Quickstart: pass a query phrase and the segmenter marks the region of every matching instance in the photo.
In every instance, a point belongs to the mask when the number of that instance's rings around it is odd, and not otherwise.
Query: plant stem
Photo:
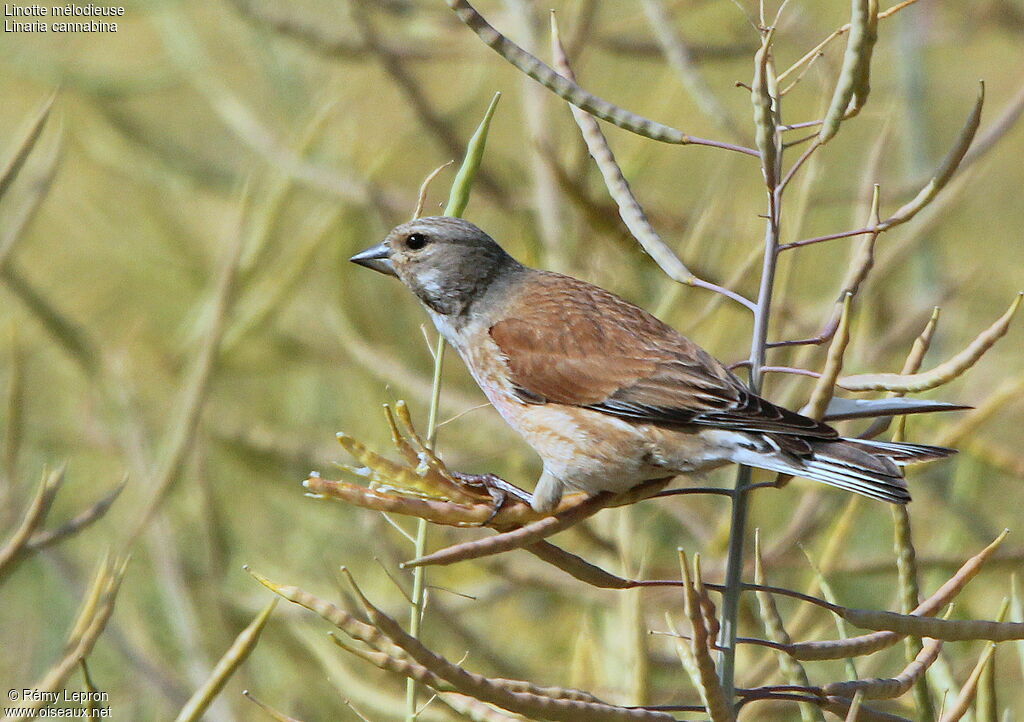
[[[433,450],[436,440],[438,425],[438,419],[443,361],[446,344],[443,336],[439,334],[434,351],[434,365],[432,383],[432,393],[429,411],[427,431],[427,446]]]
[[[751,480],[751,467],[741,466],[738,471],[732,496],[731,522],[722,612],[721,629],[718,643],[721,650],[719,658],[719,674],[726,697],[731,700],[734,696],[735,684],[735,659],[739,600],[742,590],[742,580],[743,558],[747,509],[747,489]]]
[[[411,597],[409,632],[411,636],[418,638],[421,626],[425,581],[425,567],[415,567],[413,571],[413,587]],[[417,715],[417,710],[419,687],[418,682],[409,678],[406,685],[406,711],[405,718],[406,722],[415,722]],[[417,524],[415,547],[415,555],[417,559],[426,553],[427,521],[421,518]]]
[[[718,643],[721,648],[719,673],[726,699],[732,700],[735,692],[735,658],[739,602],[743,587],[744,548],[746,533],[747,501],[751,483],[752,469],[742,465],[738,470],[732,496],[731,521],[722,613],[722,625]],[[760,393],[765,362],[770,311],[778,255],[780,222],[781,186],[768,185],[769,200],[765,236],[764,258],[749,358],[749,387],[753,393]]]
[[[434,363],[432,393],[427,426],[427,444],[432,450],[436,442],[438,414],[445,343],[444,338],[439,335],[434,352]],[[409,632],[412,637],[419,637],[423,615],[426,567],[415,567],[413,571],[413,585],[411,597]],[[406,722],[416,722],[419,685],[414,679],[407,679],[406,692]],[[418,520],[415,541],[415,559],[426,555],[427,521],[422,518]]]

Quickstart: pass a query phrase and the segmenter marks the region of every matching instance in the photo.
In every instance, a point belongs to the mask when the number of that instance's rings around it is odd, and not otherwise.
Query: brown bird
[[[531,502],[537,511],[551,511],[566,489],[622,493],[645,481],[704,471],[732,462],[815,480],[880,500],[903,504],[910,500],[900,466],[948,456],[953,450],[924,445],[841,438],[831,426],[773,404],[749,391],[727,367],[677,331],[640,308],[603,289],[574,278],[521,265],[476,225],[453,217],[429,217],[399,225],[380,243],[350,258],[353,262],[400,279],[423,303],[440,333],[454,347],[493,406],[542,458],[543,470]]]

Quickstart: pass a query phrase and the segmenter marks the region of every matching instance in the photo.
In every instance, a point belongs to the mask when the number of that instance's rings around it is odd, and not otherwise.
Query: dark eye
[[[419,250],[426,246],[430,240],[427,235],[420,233],[413,233],[408,236],[406,242],[407,247],[411,250]]]

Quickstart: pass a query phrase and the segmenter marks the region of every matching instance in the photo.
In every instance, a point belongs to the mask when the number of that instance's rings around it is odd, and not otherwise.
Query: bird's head
[[[351,257],[352,262],[397,278],[434,312],[444,315],[462,314],[488,290],[493,283],[522,267],[489,236],[474,224],[454,217],[425,217],[395,227],[382,242]]]

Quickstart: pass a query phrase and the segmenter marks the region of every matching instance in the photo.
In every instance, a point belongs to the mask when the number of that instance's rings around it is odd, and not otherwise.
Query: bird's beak
[[[379,272],[386,275],[397,276],[395,270],[389,257],[390,250],[384,241],[353,256],[349,260],[352,262]]]

